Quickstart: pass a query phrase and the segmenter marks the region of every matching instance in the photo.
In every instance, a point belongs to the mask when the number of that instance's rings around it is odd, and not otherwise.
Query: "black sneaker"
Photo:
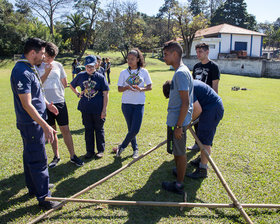
[[[59,158],[55,156],[54,157],[52,161],[49,165],[49,168],[53,168],[60,162],[60,158]]]
[[[55,201],[40,201],[39,204],[39,206],[46,210],[52,209],[58,206],[60,203]]]
[[[70,159],[70,161],[78,166],[83,166],[84,164],[85,163],[81,160],[75,155],[74,154],[73,158]]]
[[[184,187],[183,185],[180,187],[177,186],[176,181],[172,182],[162,182],[162,188],[165,190],[178,194],[184,194]]]
[[[116,157],[121,157],[121,154],[124,150],[124,148],[121,148],[119,145],[116,155]]]
[[[86,159],[89,159],[93,157],[94,155],[94,153],[88,152],[87,152],[85,156]]]
[[[201,159],[200,154],[197,158],[191,161],[190,162],[191,165],[197,168],[199,168],[199,165],[201,161]]]
[[[207,178],[207,169],[203,168],[197,168],[195,171],[195,172],[188,174],[186,176],[193,179],[206,178]]]

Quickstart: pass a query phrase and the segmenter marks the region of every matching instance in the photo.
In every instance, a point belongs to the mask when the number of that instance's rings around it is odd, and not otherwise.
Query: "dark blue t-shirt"
[[[84,93],[81,98],[78,105],[78,110],[85,113],[94,114],[101,114],[103,107],[103,91],[109,91],[109,87],[107,82],[104,76],[96,71],[93,75],[90,75],[86,72],[81,72],[72,80],[71,84],[73,88],[76,88],[78,85]]]
[[[103,75],[104,77],[105,75],[105,69],[104,68],[100,66],[98,70],[96,71],[99,73]]]
[[[219,95],[208,85],[203,82],[198,80],[194,80],[193,82],[194,88],[194,95],[193,102],[198,101],[202,108],[202,110],[208,109],[215,105],[217,104],[215,103],[221,102],[221,99]]]
[[[11,86],[14,97],[14,104],[17,122],[19,124],[30,124],[35,122],[29,115],[25,110],[22,105],[18,94],[24,94],[31,93],[31,102],[38,112],[43,119],[47,119],[46,110],[46,106],[45,99],[42,92],[39,81],[37,77],[31,68],[31,64],[24,62],[17,62],[12,71],[10,79]]]

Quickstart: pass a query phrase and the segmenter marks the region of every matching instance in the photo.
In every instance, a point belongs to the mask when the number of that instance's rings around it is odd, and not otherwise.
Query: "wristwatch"
[[[177,129],[182,128],[182,126],[176,125],[175,128]]]

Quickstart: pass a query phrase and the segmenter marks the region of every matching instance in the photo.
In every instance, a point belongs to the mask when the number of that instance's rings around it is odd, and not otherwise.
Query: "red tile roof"
[[[211,27],[205,29],[199,30],[196,32],[195,37],[199,37],[204,36],[218,34],[235,34],[246,35],[250,35],[265,36],[265,34],[254,31],[253,31],[239,27],[227,24],[222,24],[220,25],[219,25]]]

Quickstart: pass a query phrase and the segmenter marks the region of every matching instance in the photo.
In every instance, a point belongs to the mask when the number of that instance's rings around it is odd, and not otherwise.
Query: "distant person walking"
[[[74,59],[74,60],[72,64],[72,80],[73,80],[75,76],[77,73],[76,74],[76,69],[80,64],[77,59]]]
[[[41,65],[37,67],[40,77],[42,81],[46,99],[50,102],[53,102],[58,109],[60,114],[55,115],[47,109],[47,113],[48,117],[47,122],[55,131],[56,129],[56,121],[58,125],[64,140],[70,154],[70,161],[78,166],[82,166],[84,164],[75,154],[72,136],[70,132],[69,126],[69,122],[67,106],[65,100],[64,94],[64,90],[67,86],[67,77],[62,64],[54,60],[58,53],[58,48],[55,44],[51,43],[47,43],[45,50],[46,50],[44,61]],[[54,167],[60,162],[60,157],[58,147],[58,139],[56,134],[54,140],[52,144],[52,148],[54,153],[54,157],[52,161],[49,165],[50,169]]]
[[[128,132],[126,136],[121,145],[116,148],[112,149],[117,153],[116,156],[120,157],[125,148],[131,143],[133,150],[133,158],[138,158],[138,147],[136,137],[140,129],[144,113],[145,95],[145,91],[149,91],[152,90],[152,82],[150,76],[148,72],[144,67],[144,58],[141,51],[137,48],[131,50],[128,54],[127,58],[128,68],[122,71],[121,71],[118,82],[118,91],[123,93],[122,98],[122,111],[127,123]]]
[[[106,66],[105,71],[107,74],[107,78],[108,84],[111,84],[110,79],[110,75],[111,71],[110,68],[111,70],[111,65],[110,58],[106,58]]]

